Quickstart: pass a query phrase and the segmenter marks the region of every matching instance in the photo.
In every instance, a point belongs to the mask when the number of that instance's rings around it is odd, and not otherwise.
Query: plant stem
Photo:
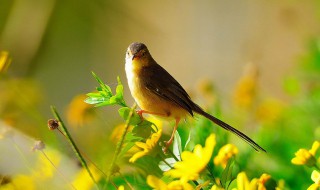
[[[75,153],[75,154],[81,163],[81,164],[87,171],[87,172],[92,180],[95,184],[98,189],[99,189],[98,183],[96,181],[85,160],[81,154],[75,143],[71,137],[71,136],[68,131],[63,122],[55,107],[53,106],[51,106],[51,110],[56,120],[57,119],[59,121],[62,131],[66,137],[70,144],[72,148]]]
[[[129,128],[131,119],[133,115],[133,113],[136,107],[136,104],[134,104],[131,109],[127,119],[126,120],[126,125],[124,130],[118,143],[117,144],[115,152],[111,163],[110,168],[107,174],[107,179],[108,183],[110,180],[110,176],[113,174],[113,170],[115,166],[116,162],[117,159],[121,151],[121,149],[123,145],[125,137]]]
[[[128,180],[124,177],[120,171],[118,172],[120,176],[123,180],[124,180],[131,190],[134,190],[133,186],[130,184]]]

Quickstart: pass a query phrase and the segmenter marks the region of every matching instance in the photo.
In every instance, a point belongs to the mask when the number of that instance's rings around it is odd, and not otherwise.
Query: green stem
[[[99,189],[98,183],[97,182],[94,178],[94,177],[87,164],[85,160],[81,154],[75,143],[71,137],[71,136],[68,131],[63,122],[55,107],[53,106],[51,106],[51,110],[56,120],[57,119],[59,121],[62,131],[66,137],[70,144],[72,148],[75,153],[75,154],[79,160],[81,164],[87,171],[87,172],[92,180],[95,184],[98,189]]]
[[[313,166],[319,171],[320,171],[320,167],[316,164]]]
[[[120,176],[123,180],[124,180],[131,190],[134,190],[133,186],[130,184],[128,180],[124,177],[120,171],[118,172]]]
[[[134,104],[131,109],[127,119],[126,120],[126,125],[124,130],[118,143],[117,144],[116,148],[111,164],[110,168],[107,175],[107,180],[109,183],[110,179],[111,174],[112,176],[113,170],[115,166],[116,161],[119,155],[124,142],[125,137],[130,126],[130,122],[133,115],[134,111],[136,107],[136,104]]]

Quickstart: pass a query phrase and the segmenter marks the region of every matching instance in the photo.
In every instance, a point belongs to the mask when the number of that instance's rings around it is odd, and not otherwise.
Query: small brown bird
[[[152,57],[146,46],[142,43],[135,43],[129,44],[126,54],[126,59],[125,68],[128,82],[131,93],[141,110],[137,112],[141,117],[143,113],[146,113],[166,117],[174,118],[176,122],[170,139],[166,143],[166,149],[172,143],[175,132],[181,119],[189,115],[193,116],[195,112],[207,118],[221,127],[235,134],[251,145],[254,149],[258,151],[260,150],[266,152],[264,149],[247,136],[241,132],[215,117],[205,112],[202,108],[192,101],[187,93],[179,83],[163,68],[159,65],[157,63]]]

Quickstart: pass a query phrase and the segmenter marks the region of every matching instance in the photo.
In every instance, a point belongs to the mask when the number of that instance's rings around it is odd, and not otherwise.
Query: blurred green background
[[[52,117],[49,105],[55,105],[66,118],[69,103],[78,95],[92,91],[97,84],[90,73],[93,71],[112,87],[116,87],[116,77],[120,76],[125,87],[126,99],[130,106],[133,102],[126,83],[124,68],[124,61],[126,49],[130,43],[138,41],[146,44],[156,61],[169,71],[191,94],[201,106],[208,103],[199,96],[198,88],[203,80],[211,80],[219,97],[225,117],[231,119],[230,123],[237,126],[238,122],[246,128],[246,117],[253,117],[250,110],[240,111],[234,108],[231,100],[237,83],[244,74],[243,70],[249,63],[254,64],[258,72],[257,85],[257,101],[268,99],[277,100],[285,110],[281,114],[280,119],[259,123],[253,118],[247,126],[260,126],[260,133],[256,136],[271,153],[269,158],[264,158],[265,165],[276,178],[288,180],[290,189],[303,182],[297,189],[302,189],[312,183],[310,179],[310,170],[291,165],[290,160],[298,149],[311,147],[313,141],[320,138],[319,120],[320,102],[320,55],[319,51],[320,11],[320,4],[318,0],[299,1],[295,0],[240,0],[234,1],[226,0],[200,1],[113,1],[95,0],[91,1],[61,0],[0,0],[0,50],[8,51],[12,59],[12,63],[6,75],[0,79],[0,127],[7,125],[16,128],[31,138],[43,140],[53,147],[64,147],[60,151],[70,155],[71,150],[65,150],[66,143],[60,142],[62,138],[46,128],[46,120]],[[70,128],[78,144],[101,165],[106,164],[104,158],[112,155],[113,148],[106,145],[113,127],[122,122],[117,113],[117,108],[110,107],[93,110],[99,119],[95,119],[81,127]],[[6,144],[1,144],[0,174],[14,174],[20,172],[19,168],[8,166],[8,159],[15,157],[17,163],[21,161]],[[295,169],[287,167],[297,168],[304,176],[300,181]],[[247,133],[251,129],[244,129]]]

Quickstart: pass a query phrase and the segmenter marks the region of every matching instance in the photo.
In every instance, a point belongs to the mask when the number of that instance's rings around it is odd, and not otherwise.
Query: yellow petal
[[[135,144],[136,146],[145,150],[149,148],[148,147],[146,143],[140,142],[136,142]]]
[[[0,54],[0,73],[2,73],[6,72],[6,71],[11,63],[11,59],[9,57],[9,53],[5,51],[1,51]]]
[[[147,178],[147,184],[151,187],[157,190],[166,190],[167,188],[167,186],[165,182],[164,182],[160,179],[152,175],[148,175]]]
[[[320,146],[320,142],[319,141],[315,141],[313,144],[311,149],[309,150],[310,154],[312,154],[314,157],[316,153]]]
[[[314,183],[320,186],[320,173],[316,170],[314,170],[311,175],[311,179],[315,182]]]
[[[198,179],[199,175],[209,162],[212,155],[213,149],[215,145],[215,136],[216,135],[212,134],[207,138],[205,145],[207,146],[203,147],[203,149],[201,145],[196,145],[193,152],[185,151],[181,154],[182,161],[174,163],[174,168],[164,173],[165,175],[169,175],[174,178],[180,178],[181,183],[186,183],[190,180],[194,180]]]
[[[245,190],[247,189],[249,185],[249,181],[245,173],[246,172],[242,172],[238,174],[237,179],[237,184],[238,190]]]
[[[309,187],[307,190],[319,190],[320,189],[319,185],[315,184],[313,184],[310,186]]]
[[[141,151],[139,152],[138,152],[132,156],[129,160],[129,162],[133,163],[138,159],[146,155],[147,153],[148,152]]]

